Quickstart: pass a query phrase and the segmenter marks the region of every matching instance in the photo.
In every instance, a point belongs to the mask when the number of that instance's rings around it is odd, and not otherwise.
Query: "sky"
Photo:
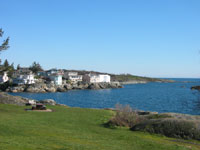
[[[65,69],[90,70],[119,74],[124,73],[150,77],[181,77],[200,78],[200,1],[198,0],[27,0],[0,0],[1,7],[0,12],[0,26],[4,31],[4,36],[0,40],[1,43],[6,37],[10,36],[10,47],[7,51],[1,52],[0,57],[3,62],[6,58],[10,63],[14,62],[15,66],[18,64],[25,67],[30,66],[34,61],[39,62],[44,69],[56,68]]]

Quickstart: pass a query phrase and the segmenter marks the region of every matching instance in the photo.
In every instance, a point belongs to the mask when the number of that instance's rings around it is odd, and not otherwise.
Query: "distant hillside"
[[[113,81],[126,82],[135,81],[139,81],[154,82],[173,82],[172,80],[168,80],[155,78],[144,77],[132,75],[130,74],[121,74],[119,75],[111,75],[112,82]]]

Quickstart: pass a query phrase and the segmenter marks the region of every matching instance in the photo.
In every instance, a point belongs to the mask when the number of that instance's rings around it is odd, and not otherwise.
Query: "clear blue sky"
[[[1,0],[0,26],[5,32],[5,37],[10,35],[10,50],[2,52],[0,56],[2,60],[8,59],[16,65],[21,63],[21,66],[30,66],[33,61],[39,62],[45,69],[56,67],[59,68],[93,70],[114,73],[128,73],[145,76],[156,77],[200,77],[200,0],[78,0]]]

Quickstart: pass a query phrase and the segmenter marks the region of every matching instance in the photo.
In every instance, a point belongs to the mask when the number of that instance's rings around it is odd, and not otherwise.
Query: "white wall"
[[[51,80],[53,80],[56,85],[62,85],[62,75],[57,75],[55,76],[51,76]]]
[[[69,80],[76,82],[81,81],[82,81],[82,75],[75,75],[73,76],[69,76]]]
[[[86,75],[85,77],[84,75],[84,80],[91,83],[96,83],[105,82],[110,83],[110,79],[111,79],[109,75]]]
[[[110,76],[108,75],[99,75],[100,81],[101,82],[105,82],[110,83]]]

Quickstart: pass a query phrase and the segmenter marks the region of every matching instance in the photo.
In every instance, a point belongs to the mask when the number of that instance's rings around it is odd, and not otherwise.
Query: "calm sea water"
[[[156,83],[138,84],[126,85],[121,89],[115,89],[93,90],[74,90],[62,93],[9,93],[11,94],[39,100],[48,99],[53,99],[59,103],[68,105],[73,107],[92,108],[114,108],[116,103],[124,104],[128,104],[132,107],[141,110],[149,111],[166,112],[171,112],[191,114],[200,115],[200,92],[194,90],[190,90],[191,86],[200,85],[200,79],[173,79],[179,81],[192,81],[188,83],[181,82],[169,83]]]

